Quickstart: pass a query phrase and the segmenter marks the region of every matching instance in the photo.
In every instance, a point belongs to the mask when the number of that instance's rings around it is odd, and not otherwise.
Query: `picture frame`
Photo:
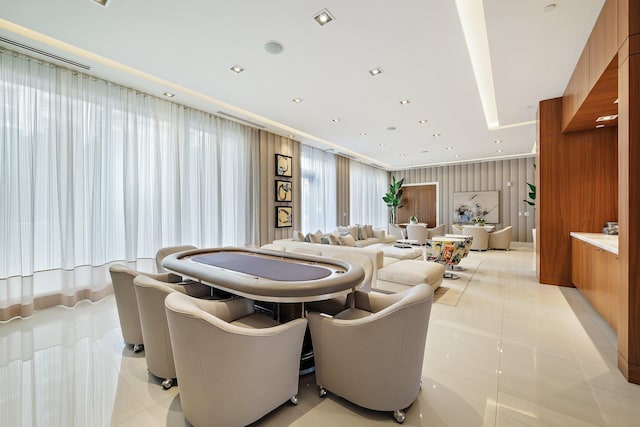
[[[276,222],[276,228],[283,228],[292,227],[293,225],[292,206],[275,206]]]
[[[275,175],[285,177],[292,177],[292,157],[281,154],[275,154]]]
[[[292,202],[292,181],[276,180],[275,183],[275,202]]]

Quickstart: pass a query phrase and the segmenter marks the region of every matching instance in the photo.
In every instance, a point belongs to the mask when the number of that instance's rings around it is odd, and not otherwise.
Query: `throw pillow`
[[[311,237],[310,239],[311,233],[307,233],[304,238],[304,242],[311,242]]]
[[[371,225],[365,225],[364,227],[366,231],[367,237],[368,238],[373,238],[374,236],[373,230],[373,226]]]
[[[358,240],[358,227],[356,226],[348,226],[346,227],[342,226],[337,228],[341,235],[345,232],[348,232],[352,236],[354,240]]]
[[[339,235],[335,234],[331,233],[333,234],[328,234],[329,243],[332,245],[341,245],[340,238],[339,240]]]
[[[322,240],[323,235],[322,231],[319,230],[314,233],[310,233],[309,235],[311,244],[312,243],[321,243],[321,238]]]
[[[305,235],[300,231],[294,231],[293,234],[293,240],[296,241],[305,241]]]
[[[340,243],[344,246],[355,246],[356,243],[354,238],[353,238],[351,234],[346,234],[348,235],[341,236],[339,237]]]
[[[326,245],[330,244],[329,238],[327,236],[323,236],[321,239],[320,243],[323,244],[328,244]]]

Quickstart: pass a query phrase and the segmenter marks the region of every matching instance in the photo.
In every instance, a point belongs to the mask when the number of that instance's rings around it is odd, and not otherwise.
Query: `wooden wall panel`
[[[453,193],[463,191],[500,191],[500,221],[498,228],[513,225],[513,241],[532,242],[532,235],[531,230],[534,226],[536,209],[528,207],[523,201],[528,195],[528,188],[526,182],[535,183],[534,156],[526,158],[429,167],[398,171],[390,173],[398,179],[406,178],[405,184],[416,184],[437,182],[439,187],[438,209],[439,217],[439,222],[447,225],[446,232],[450,232],[451,220],[453,212]],[[529,215],[525,216],[526,211]]]
[[[291,238],[293,229],[300,223],[301,217],[300,209],[301,205],[300,143],[284,137],[261,130],[259,139],[260,167],[260,207],[259,211],[260,219],[260,246],[278,239]],[[292,156],[292,172],[293,194],[291,203],[275,202],[275,153]],[[293,206],[293,228],[276,228],[275,205]],[[280,177],[277,179],[288,179]]]
[[[409,222],[409,217],[414,215],[417,216],[420,222],[426,222],[430,228],[436,226],[437,216],[436,185],[405,185],[403,188],[403,200],[402,202],[403,208],[398,210],[397,223],[404,223]]]
[[[601,75],[602,75],[617,52],[619,46],[618,39],[618,0],[607,0],[603,7],[589,39],[589,63],[590,85],[592,88]]]
[[[537,212],[538,218],[539,279],[542,283],[567,286],[571,286],[570,240],[569,232],[573,231],[588,232],[600,232],[606,221],[618,221],[617,128],[606,128],[561,134],[562,110],[562,100],[557,98],[540,102],[540,121],[545,120],[545,130],[555,130],[539,137],[538,168],[539,175]]]
[[[336,213],[336,219],[339,226],[348,226],[350,219],[350,167],[349,169],[350,161],[348,158],[338,155],[336,157]]]

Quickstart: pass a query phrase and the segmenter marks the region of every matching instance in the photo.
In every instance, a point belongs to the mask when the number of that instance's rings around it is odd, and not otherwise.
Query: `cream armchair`
[[[452,233],[455,234],[462,234],[462,230],[463,230],[462,226],[458,224],[452,224],[451,227]]]
[[[208,297],[210,293],[210,287],[198,283],[184,284],[166,283],[141,274],[135,277],[134,282],[139,311],[141,328],[145,346],[145,353],[148,369],[153,375],[162,379],[162,388],[167,389],[172,387],[176,377],[173,354],[172,352],[164,306],[164,300],[169,293],[178,292],[198,297]]]
[[[428,237],[429,239],[434,237],[443,236],[445,233],[445,224],[442,224],[432,228],[428,228]]]
[[[414,241],[423,246],[428,238],[429,234],[428,230],[425,225],[413,224],[409,224],[406,226],[407,238],[410,241]]]
[[[162,265],[162,260],[167,256],[171,254],[188,250],[197,249],[197,247],[190,245],[183,245],[181,246],[176,246],[166,247],[162,248],[157,251],[155,259],[156,259],[156,264],[158,273],[168,272]]]
[[[316,381],[320,387],[320,395],[325,396],[328,390],[359,406],[378,411],[393,411],[396,421],[402,423],[405,419],[405,411],[416,399],[421,386],[421,378],[427,332],[434,290],[429,285],[420,284],[400,293],[386,295],[373,292],[369,293],[357,291],[355,295],[355,307],[346,310],[333,317],[323,314],[310,312],[307,316],[313,343],[316,366]]]
[[[306,319],[299,318],[284,324],[279,324],[266,316],[254,313],[252,301],[241,298],[224,301],[199,300],[179,293],[171,293],[165,301],[168,322],[180,391],[180,402],[186,419],[194,426],[241,426],[253,423],[288,400],[296,405],[299,379],[299,364],[303,339],[307,323]]]
[[[177,281],[179,277],[165,273],[166,274],[159,274],[142,273],[130,268],[123,264],[114,264],[109,267],[116,304],[119,317],[122,335],[125,342],[133,346],[133,351],[138,352],[144,350],[142,329],[141,329],[138,304],[134,286],[134,278],[141,274],[144,274],[156,280],[164,282]]]
[[[509,226],[494,232],[489,235],[489,249],[500,249],[509,250],[512,237],[513,226]]]
[[[471,246],[471,250],[476,250],[483,251],[488,249],[489,245],[489,234],[484,227],[476,226],[464,226],[462,235],[474,237]]]

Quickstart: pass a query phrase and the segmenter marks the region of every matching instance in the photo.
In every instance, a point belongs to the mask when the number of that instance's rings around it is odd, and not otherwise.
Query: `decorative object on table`
[[[276,166],[275,176],[292,177],[292,157],[281,154],[275,154],[275,168]]]
[[[275,202],[292,202],[292,182],[280,180],[275,180]]]
[[[391,223],[396,225],[396,219],[397,209],[402,208],[400,204],[402,199],[402,186],[404,182],[405,178],[397,181],[393,175],[391,184],[389,185],[389,189],[382,199],[385,203],[390,209]]]
[[[414,215],[409,218],[410,225],[411,224],[417,224],[419,221],[417,216]]]
[[[454,214],[452,220],[453,223],[469,224],[474,217],[481,216],[485,218],[486,222],[491,223],[499,223],[499,191],[481,191],[477,192],[458,192],[454,193]]]
[[[281,228],[292,227],[292,207],[288,206],[276,206],[276,228]]]
[[[476,216],[471,221],[473,225],[480,226],[484,226],[486,223],[486,221],[484,217],[480,216]]]

